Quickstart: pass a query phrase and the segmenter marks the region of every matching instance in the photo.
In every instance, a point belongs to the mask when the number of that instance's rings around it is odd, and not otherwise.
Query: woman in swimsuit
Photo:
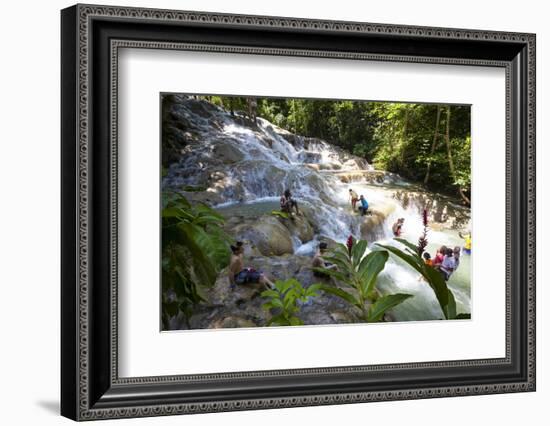
[[[236,244],[231,246],[232,254],[229,267],[229,278],[232,289],[238,284],[239,285],[251,283],[259,283],[264,285],[269,289],[274,287],[273,283],[261,271],[257,271],[253,268],[249,267],[244,268],[244,248],[242,242],[236,242]]]

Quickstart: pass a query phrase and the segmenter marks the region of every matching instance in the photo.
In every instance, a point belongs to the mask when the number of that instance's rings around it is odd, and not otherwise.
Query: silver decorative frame
[[[535,390],[535,107],[535,35],[525,34],[453,29],[283,18],[82,5],[76,5],[71,12],[77,23],[76,64],[77,111],[76,116],[76,214],[76,278],[68,284],[74,286],[76,301],[74,316],[77,326],[74,348],[77,352],[73,373],[76,380],[69,388],[78,394],[74,401],[63,394],[65,402],[64,414],[78,420],[147,416],[316,405],[527,391]],[[144,23],[158,22],[204,24],[272,29],[297,29],[307,31],[389,35],[408,35],[427,39],[497,41],[524,44],[527,50],[527,144],[526,148],[527,184],[525,197],[527,205],[527,220],[526,346],[526,380],[489,384],[420,388],[415,387],[373,392],[342,392],[311,395],[219,400],[206,402],[184,402],[113,406],[109,403],[101,404],[91,399],[90,376],[93,372],[90,366],[90,357],[92,336],[90,332],[90,265],[94,258],[90,256],[91,177],[89,116],[91,109],[90,60],[91,22],[97,18],[128,20]],[[513,87],[511,78],[512,64],[508,61],[380,54],[204,44],[120,39],[110,39],[110,77],[109,82],[111,103],[110,118],[111,157],[110,178],[110,287],[110,386],[116,389],[129,385],[155,385],[187,382],[191,383],[233,379],[276,377],[301,377],[312,374],[324,375],[419,368],[465,367],[511,364],[512,317],[511,306],[513,278],[509,259],[512,252],[510,231],[512,224],[510,209],[513,182],[511,176],[512,153],[511,102]],[[444,362],[343,367],[181,376],[118,378],[117,275],[117,172],[118,52],[120,48],[172,49],[249,54],[307,56],[342,59],[493,66],[506,68],[506,158],[507,229],[506,302],[506,357],[502,359],[467,360]]]

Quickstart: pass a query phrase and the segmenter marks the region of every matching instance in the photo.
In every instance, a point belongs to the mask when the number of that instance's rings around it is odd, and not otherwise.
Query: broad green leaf
[[[448,319],[452,319],[456,318],[456,302],[453,294],[451,290],[449,288],[448,293],[448,303],[446,307],[446,318]]]
[[[448,288],[446,282],[440,272],[429,266],[423,265],[422,272],[423,270],[423,275],[426,279],[428,283],[433,290],[444,314],[447,319],[447,312],[446,307],[449,301],[449,295]]]
[[[351,294],[342,289],[336,287],[332,287],[327,285],[323,285],[321,288],[324,292],[332,294],[342,299],[355,306],[357,306],[361,308],[361,303]]]
[[[182,230],[181,236],[183,245],[188,248],[191,253],[190,259],[186,259],[193,267],[194,271],[198,274],[198,278],[202,281],[202,284],[211,285],[216,281],[217,273],[215,265],[206,253],[204,247],[207,238],[204,231],[202,229],[191,224],[181,223],[177,226]]]
[[[378,276],[384,268],[389,256],[388,252],[384,251],[373,251],[366,256],[360,266],[361,276],[361,283],[363,294],[368,294],[373,290]]]
[[[312,268],[312,270],[318,272],[323,273],[332,277],[333,277],[339,281],[348,285],[352,285],[351,284],[347,277],[342,273],[333,269],[321,268]]]
[[[393,254],[407,263],[420,273],[423,274],[422,264],[419,264],[418,259],[414,256],[410,254],[406,253],[398,248],[391,246],[375,243],[379,246]]]
[[[338,254],[339,255],[331,255],[323,256],[322,259],[329,263],[334,264],[340,268],[340,269],[345,271],[351,269],[351,264],[348,258],[344,259],[342,255]]]
[[[359,240],[353,245],[352,252],[353,266],[356,267],[359,263],[363,257],[368,245],[367,241],[363,240]]]
[[[302,320],[297,317],[291,317],[289,320],[291,326],[294,326],[303,325],[303,324]]]
[[[273,307],[279,308],[283,308],[283,302],[278,298],[273,298],[270,303],[274,306]]]
[[[279,293],[277,291],[273,290],[264,290],[260,295],[265,298],[277,298],[279,297]]]
[[[275,282],[275,286],[279,291],[280,293],[284,293],[290,288],[295,285],[297,281],[293,279],[289,279],[284,281],[278,280]]]
[[[394,238],[394,240],[404,245],[409,249],[415,254],[419,251],[418,250],[417,246],[411,243],[405,239],[401,238]]]
[[[385,312],[393,308],[409,298],[414,296],[409,294],[398,293],[396,294],[392,294],[380,297],[370,308],[368,313],[367,320],[369,322],[378,322],[382,319]]]

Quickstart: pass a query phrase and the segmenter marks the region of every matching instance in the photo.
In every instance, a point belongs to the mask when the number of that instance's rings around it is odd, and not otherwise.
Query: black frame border
[[[75,420],[159,415],[453,396],[535,390],[535,36],[530,34],[252,16],[86,5],[76,5],[61,12],[62,113],[61,118],[62,203],[61,364],[61,414]],[[297,54],[304,56],[496,66],[505,67],[507,72],[507,259],[508,327],[507,355],[504,359],[346,367],[190,376],[173,376],[121,379],[117,375],[116,278],[117,235],[116,210],[117,191],[116,150],[116,49],[124,46],[166,49],[192,48],[240,53],[254,52],[271,55]]]

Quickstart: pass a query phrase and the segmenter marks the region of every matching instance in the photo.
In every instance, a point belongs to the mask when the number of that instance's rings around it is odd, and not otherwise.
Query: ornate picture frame
[[[62,180],[61,385],[61,414],[75,420],[85,420],[288,407],[530,391],[535,391],[535,34],[282,18],[89,5],[76,5],[61,12],[62,88]],[[125,47],[152,49],[200,51],[378,61],[485,66],[504,68],[506,75],[506,356],[502,358],[432,362],[221,373],[213,374],[120,378],[118,372],[117,272],[118,244],[117,128],[118,50]]]

